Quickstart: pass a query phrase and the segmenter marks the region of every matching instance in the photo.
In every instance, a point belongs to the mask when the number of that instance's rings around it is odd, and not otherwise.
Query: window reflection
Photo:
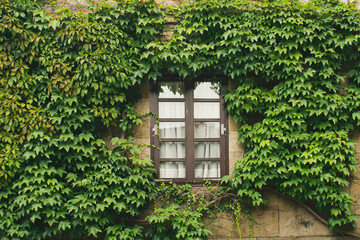
[[[159,90],[158,88],[159,94],[159,98],[184,98],[184,94],[185,88],[184,82],[163,82],[159,83]]]
[[[195,82],[194,97],[194,98],[207,99],[219,99],[220,97],[220,90],[219,83],[203,82]]]

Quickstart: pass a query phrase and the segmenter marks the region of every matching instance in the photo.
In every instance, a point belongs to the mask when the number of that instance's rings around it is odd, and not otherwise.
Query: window
[[[220,83],[201,81],[196,82],[174,81],[160,81],[152,84],[151,83],[150,108],[159,118],[159,124],[157,125],[155,118],[151,118],[151,143],[157,147],[152,150],[152,158],[155,162],[155,166],[157,170],[157,178],[177,182],[203,182],[203,179],[213,180],[217,180],[227,173],[228,169],[227,159],[228,157],[227,130],[227,119],[224,102],[220,93]]]

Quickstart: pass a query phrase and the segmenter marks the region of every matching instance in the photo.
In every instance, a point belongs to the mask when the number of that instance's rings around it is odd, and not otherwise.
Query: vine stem
[[[328,227],[328,222],[323,218],[316,213],[313,209],[301,202],[295,199],[288,196],[282,194],[274,189],[266,188],[266,190],[268,190],[279,195],[296,203],[301,206],[305,209],[321,222]],[[344,234],[349,236],[356,237],[360,239],[360,234],[354,233],[339,229],[339,230],[335,231],[340,234]]]
[[[230,193],[225,193],[227,194],[221,195],[213,200],[207,203],[204,207],[205,208],[207,208],[213,205],[214,205],[219,202],[223,199],[225,199],[231,197],[237,197],[237,195]]]

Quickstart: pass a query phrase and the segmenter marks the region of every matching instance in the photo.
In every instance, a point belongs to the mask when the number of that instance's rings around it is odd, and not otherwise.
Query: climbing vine
[[[94,3],[84,12],[74,13],[63,7],[52,13],[45,13],[42,1],[15,1],[3,0],[0,4],[0,127],[0,239],[43,239],[57,235],[72,237],[91,236],[109,239],[137,239],[141,238],[162,239],[166,236],[175,239],[206,239],[210,232],[202,221],[203,216],[213,211],[209,203],[224,204],[223,209],[235,209],[236,217],[244,206],[258,206],[267,202],[262,193],[266,189],[272,189],[307,204],[328,215],[328,223],[331,230],[350,224],[354,225],[357,217],[350,209],[353,199],[344,190],[356,169],[355,148],[348,135],[360,122],[360,20],[358,11],[353,6],[331,1],[314,1],[304,4],[297,1],[283,0],[258,2],[225,0],[193,1],[174,8],[161,9],[152,1],[119,1],[109,4],[101,1]],[[142,158],[139,146],[133,143],[130,130],[135,125],[141,123],[142,115],[134,111],[134,104],[140,96],[139,87],[145,79],[156,80],[169,73],[191,80],[199,76],[228,78],[231,84],[225,95],[228,111],[241,124],[239,141],[247,148],[243,159],[237,162],[231,178],[224,178],[225,186],[208,198],[195,198],[188,186],[156,186],[153,176],[154,168],[150,159]],[[155,196],[174,198],[173,202],[157,208],[147,219],[152,225],[144,235],[142,227],[128,221],[140,213]],[[176,22],[171,40],[166,42],[159,40],[166,22]],[[110,144],[105,142],[104,128],[116,128],[119,134]],[[188,207],[184,209],[180,205],[186,203]]]
[[[140,147],[134,143],[127,133],[132,126],[141,122],[141,116],[134,111],[133,104],[138,98],[137,89],[143,79],[140,60],[142,46],[158,37],[163,21],[162,14],[155,5],[136,2],[118,2],[119,8],[104,4],[92,5],[87,13],[73,13],[66,9],[60,9],[53,14],[44,13],[40,0],[36,5],[30,1],[5,1],[0,2],[0,65],[0,96],[2,103],[0,107],[0,152],[1,173],[0,178],[0,239],[45,239],[55,236],[73,238],[87,236],[110,239],[134,239],[142,235],[142,227],[128,221],[141,213],[154,196],[155,188],[153,163],[149,158],[142,158]],[[118,128],[120,138],[112,138],[110,149],[104,140],[103,130],[110,126]]]
[[[176,10],[173,15],[179,23],[175,28],[174,37],[169,43],[151,43],[147,46],[153,51],[145,53],[154,72],[150,77],[157,78],[156,74],[169,72],[190,78],[214,73],[233,79],[233,88],[229,90],[225,97],[228,109],[234,120],[241,123],[239,141],[245,144],[246,152],[243,160],[237,162],[229,188],[236,192],[244,204],[258,206],[267,202],[262,193],[263,188],[270,188],[314,206],[320,211],[330,213],[328,221],[331,230],[347,224],[354,224],[358,217],[349,210],[353,199],[343,189],[349,185],[349,177],[356,169],[354,142],[349,139],[349,132],[358,124],[359,116],[359,14],[351,5],[340,4],[334,1],[312,1],[306,4],[302,4],[296,1],[253,2],[245,1],[195,1]]]

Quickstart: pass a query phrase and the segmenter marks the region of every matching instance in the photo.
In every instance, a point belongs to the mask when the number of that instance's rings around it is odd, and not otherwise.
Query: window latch
[[[152,130],[152,132],[153,136],[157,136],[158,135],[157,126],[156,124],[155,124]]]
[[[225,124],[221,124],[221,135],[223,135],[227,134],[227,130],[224,125]]]

